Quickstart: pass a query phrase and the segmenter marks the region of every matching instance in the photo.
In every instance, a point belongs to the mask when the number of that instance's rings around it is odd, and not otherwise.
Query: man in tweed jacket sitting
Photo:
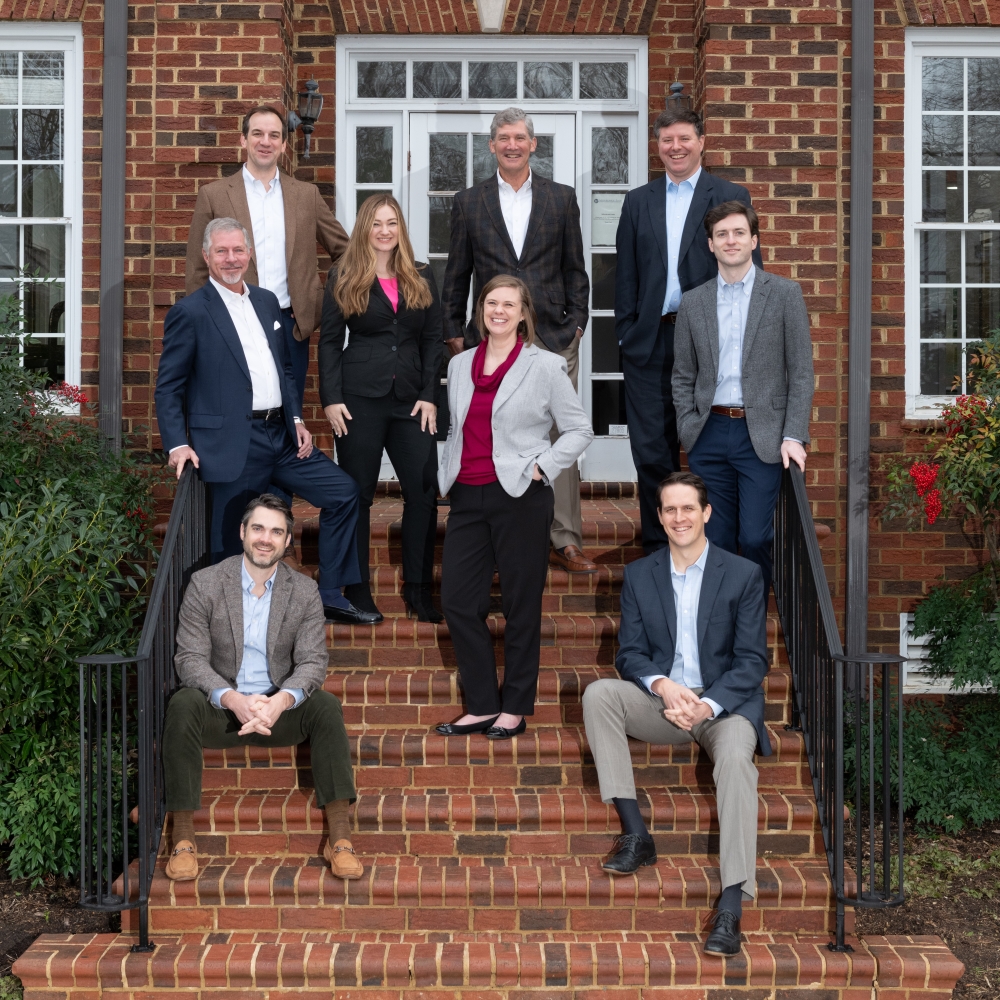
[[[169,879],[194,880],[198,872],[193,816],[201,800],[203,748],[223,749],[246,745],[274,747],[296,745],[309,739],[317,802],[325,810],[330,834],[324,854],[336,878],[359,879],[364,871],[351,846],[348,810],[355,797],[349,746],[339,700],[322,689],[328,661],[323,607],[316,582],[280,561],[292,539],[293,517],[285,501],[266,493],[247,505],[240,531],[244,552],[193,574],[180,608],[175,666],[181,685],[169,701],[162,738],[167,810],[173,813],[173,849],[165,869]]]

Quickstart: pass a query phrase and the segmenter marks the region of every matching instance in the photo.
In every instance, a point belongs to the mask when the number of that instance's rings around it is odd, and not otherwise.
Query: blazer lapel
[[[250,380],[250,374],[244,351],[234,324],[226,306],[219,293],[209,281],[205,287],[207,298],[207,310],[209,314],[248,380]]]
[[[244,647],[243,601],[242,588],[242,557],[233,562],[233,567],[227,575],[224,587],[225,598],[230,620],[235,650],[235,668],[237,676],[242,663]]]
[[[708,345],[713,364],[711,373],[713,385],[718,373],[719,359],[718,291],[717,280],[713,279],[710,286],[701,290],[700,297],[703,313],[703,322],[702,327],[708,340]]]
[[[494,400],[493,411],[495,412],[513,393],[525,377],[539,349],[533,346],[523,346],[518,356],[509,370],[504,377],[498,389]]]
[[[674,651],[676,649],[676,611],[671,574],[671,568],[669,548],[665,547],[660,549],[652,568],[652,572],[663,611],[667,628]]]
[[[523,260],[525,254],[532,245],[539,226],[546,213],[549,196],[549,187],[546,179],[532,172],[532,206],[520,260]],[[503,226],[506,232],[506,225]]]
[[[289,602],[291,586],[287,575],[292,571],[282,562],[278,562],[272,587],[269,611],[266,645],[268,664],[273,663],[275,643],[283,622],[284,614]]]
[[[481,196],[486,210],[494,226],[508,250],[513,262],[518,260],[503,217],[499,199],[498,179],[494,176],[486,181],[481,186]]]
[[[715,180],[702,168],[685,221],[678,257],[678,267],[685,256],[693,242],[697,231],[703,231],[704,221]]]
[[[723,579],[724,571],[718,548],[711,544],[703,576],[701,591],[699,597],[698,618],[697,623],[699,652],[705,648],[705,638],[714,603]],[[702,658],[703,674],[704,680],[704,658]]]
[[[296,230],[297,215],[296,200],[296,187],[291,178],[279,172],[284,216],[286,266],[287,273],[291,273],[291,266]]]
[[[253,239],[253,230],[243,175],[243,165],[230,177],[227,184],[229,197],[232,209],[232,215],[247,231]],[[246,278],[247,277],[250,284],[258,284],[256,261],[252,254]]]
[[[669,273],[666,228],[666,178],[664,177],[649,184],[647,207],[659,251],[661,256],[665,274]]]
[[[745,368],[749,357],[753,341],[764,313],[770,290],[770,282],[769,275],[761,269],[755,267],[754,285],[751,294],[743,343],[741,366]]]
[[[474,391],[474,387],[471,375],[472,362],[475,354],[475,348],[463,352],[458,356],[463,362],[462,366],[457,366],[456,377],[457,382],[456,391],[455,427],[460,434],[469,409]]]

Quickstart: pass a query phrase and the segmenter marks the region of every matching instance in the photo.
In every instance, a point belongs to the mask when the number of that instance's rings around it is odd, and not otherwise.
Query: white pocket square
[[[274,324],[274,330],[278,330],[281,328],[281,324],[279,321],[275,321]]]

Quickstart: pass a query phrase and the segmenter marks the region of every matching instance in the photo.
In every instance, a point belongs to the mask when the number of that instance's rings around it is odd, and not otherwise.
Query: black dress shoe
[[[713,929],[705,943],[704,950],[706,954],[729,957],[739,954],[741,949],[740,920],[732,913],[722,909],[716,916]]]
[[[372,612],[361,610],[351,605],[347,608],[343,608],[324,605],[324,612],[326,620],[332,622],[353,625],[374,625],[383,621],[383,616],[379,611]]]
[[[361,611],[377,615],[379,622],[383,620],[383,616],[374,602],[368,581],[362,581],[361,583],[345,586],[342,592],[345,599],[355,608]]]
[[[483,733],[492,727],[499,715],[479,722],[461,725],[454,723],[442,723],[435,727],[435,731],[442,735],[448,736],[455,735],[465,735],[477,733]]]
[[[602,865],[603,870],[613,874],[631,874],[635,872],[641,867],[654,864],[657,860],[655,844],[652,838],[646,839],[634,834],[622,834],[617,837],[610,857]]]
[[[525,732],[526,728],[526,718],[523,716],[521,722],[515,727],[510,729],[494,725],[487,729],[485,734],[489,739],[498,740],[510,739]]]

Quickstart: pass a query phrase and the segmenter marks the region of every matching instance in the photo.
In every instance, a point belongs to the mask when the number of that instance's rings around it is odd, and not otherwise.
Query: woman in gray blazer
[[[442,605],[455,650],[468,710],[459,720],[436,727],[444,736],[484,732],[491,739],[508,739],[526,730],[525,716],[533,714],[539,664],[541,603],[548,567],[548,538],[553,515],[552,481],[579,458],[593,438],[592,428],[568,377],[564,358],[533,346],[535,317],[527,287],[517,278],[501,274],[484,285],[476,307],[476,324],[483,339],[477,348],[453,357],[448,368],[450,426],[439,472],[440,493],[452,495],[442,564]],[[487,623],[494,566],[499,570],[504,618],[505,671],[502,691],[498,686],[492,638]],[[554,443],[549,440],[553,423],[561,433]]]

